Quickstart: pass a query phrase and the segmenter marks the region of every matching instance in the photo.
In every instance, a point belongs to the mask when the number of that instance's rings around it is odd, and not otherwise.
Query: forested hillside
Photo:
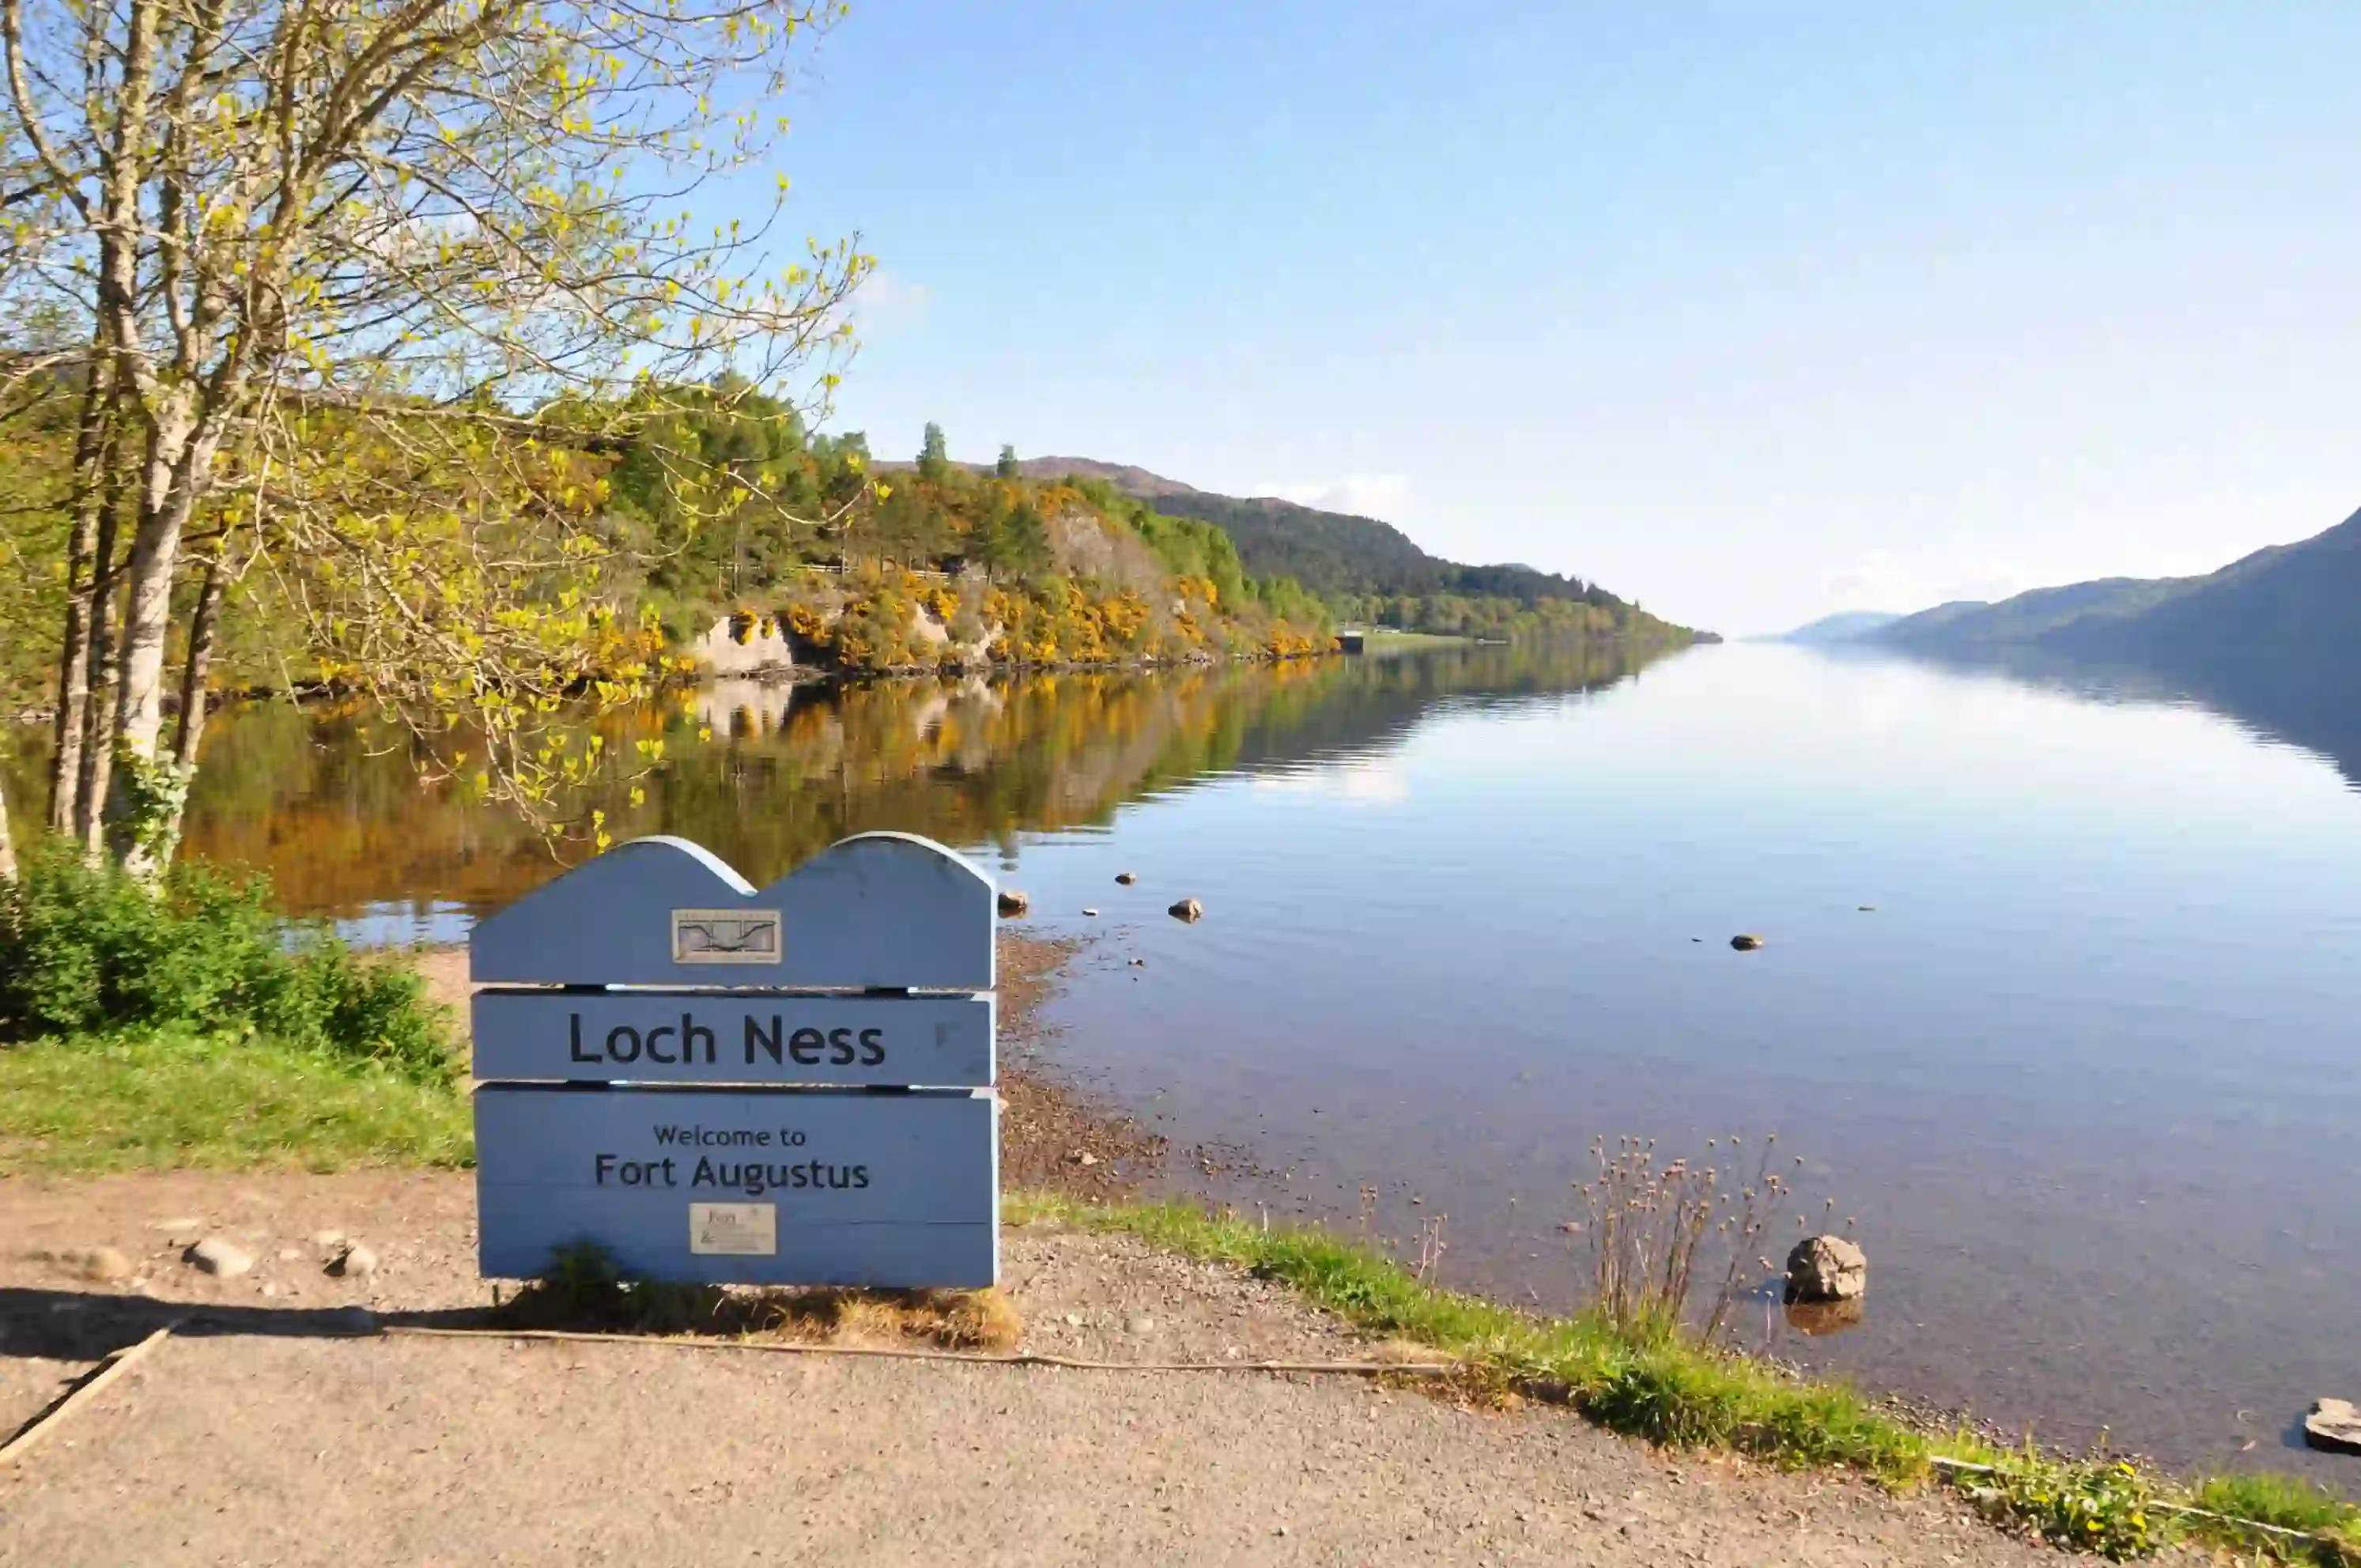
[[[785,628],[800,662],[861,672],[994,663],[1082,664],[1303,653],[1329,647],[1327,608],[1289,582],[1249,575],[1223,531],[1206,523],[1162,516],[1104,486],[971,472],[936,455],[880,474],[861,435],[811,433],[789,406],[727,379],[708,389],[666,388],[639,410],[555,404],[501,444],[514,449],[482,466],[511,488],[467,495],[482,520],[465,521],[443,476],[401,442],[354,442],[332,416],[312,432],[318,466],[276,476],[284,494],[324,513],[320,552],[250,557],[225,595],[207,658],[214,685],[236,687],[336,682],[354,665],[368,628],[327,579],[347,538],[408,538],[409,596],[429,620],[449,614],[437,553],[475,562],[489,548],[525,560],[544,508],[573,514],[575,572],[544,571],[508,585],[514,616],[530,614],[543,576],[547,609],[591,607],[599,631],[566,658],[676,659],[722,617]],[[75,388],[64,378],[0,427],[0,476],[18,502],[0,521],[0,696],[14,708],[44,702],[62,622]],[[396,494],[437,512],[445,536],[365,508]],[[285,630],[315,623],[324,634],[294,658]]]
[[[1324,602],[1338,620],[1424,631],[1491,637],[1552,633],[1631,636],[1654,641],[1686,641],[1695,634],[1650,615],[1597,585],[1515,565],[1468,565],[1433,557],[1396,527],[1377,519],[1322,510],[1274,498],[1243,499],[1206,492],[1135,466],[1068,456],[1016,462],[1016,472],[1043,477],[1070,475],[1092,478],[1152,503],[1159,513],[1213,523],[1227,533],[1249,574],[1290,579]]]

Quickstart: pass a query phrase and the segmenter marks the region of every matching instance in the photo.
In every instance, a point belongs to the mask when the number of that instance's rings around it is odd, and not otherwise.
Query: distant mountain
[[[1958,650],[1973,646],[2016,644],[2041,640],[2081,620],[2118,620],[2147,610],[2203,579],[2153,579],[2111,578],[2030,591],[2002,601],[1953,601],[1890,622],[1874,634],[1879,641],[1903,645],[1923,644]]]
[[[1822,644],[1852,641],[1880,630],[1902,619],[1900,615],[1890,612],[1860,610],[1836,613],[1766,640],[1780,642],[1805,644]]]
[[[1167,478],[1134,466],[1112,464],[1086,458],[1053,457],[1021,460],[1017,470],[1022,477],[1043,481],[1070,476],[1104,481],[1122,492],[1141,499],[1159,500],[1168,497],[1202,494],[1183,482]]]
[[[2158,579],[2113,578],[2028,592],[1997,603],[1955,602],[1897,620],[1871,634],[1873,644],[1951,655],[2029,650],[2081,659],[2135,663],[2204,685],[2235,688],[2248,702],[2304,711],[2361,704],[2361,510],[2311,540],[2261,550],[2206,576]]]
[[[1515,598],[1529,605],[1540,599],[1569,599],[1610,606],[1624,602],[1592,583],[1518,565],[1466,565],[1431,555],[1394,526],[1372,518],[1325,511],[1275,498],[1236,498],[1208,492],[1137,467],[1077,457],[1045,457],[1022,461],[1018,471],[1027,477],[1049,478],[1068,475],[1104,481],[1121,492],[1152,502],[1159,512],[1216,523],[1233,539],[1246,571],[1257,576],[1290,576],[1324,599],[1342,595],[1451,596]]]

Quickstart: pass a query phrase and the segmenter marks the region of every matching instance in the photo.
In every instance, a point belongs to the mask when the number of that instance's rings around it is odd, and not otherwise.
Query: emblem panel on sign
[[[695,965],[775,965],[783,960],[785,949],[782,918],[778,910],[676,909],[672,912],[673,956],[675,963]]]

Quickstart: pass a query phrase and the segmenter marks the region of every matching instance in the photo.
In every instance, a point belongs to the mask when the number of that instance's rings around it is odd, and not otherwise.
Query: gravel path
[[[0,1431],[31,1416],[94,1357],[178,1315],[183,1329],[0,1478],[0,1562],[53,1564],[527,1563],[2058,1563],[2057,1555],[2003,1539],[1938,1496],[1895,1499],[1851,1482],[1654,1453],[1551,1409],[1474,1412],[1385,1381],[1243,1373],[1082,1372],[648,1346],[343,1334],[357,1304],[386,1323],[464,1321],[488,1299],[473,1270],[467,1177],[360,1172],[335,1177],[170,1175],[0,1185]],[[1119,1360],[1363,1357],[1381,1354],[1265,1283],[1111,1238],[1028,1228],[1007,1233],[1005,1274],[1032,1349]],[[216,1279],[178,1260],[196,1229],[234,1240],[258,1261],[246,1276]],[[314,1234],[326,1229],[367,1241],[380,1265],[367,1279],[328,1278]],[[134,1271],[96,1283],[76,1255],[107,1245]]]

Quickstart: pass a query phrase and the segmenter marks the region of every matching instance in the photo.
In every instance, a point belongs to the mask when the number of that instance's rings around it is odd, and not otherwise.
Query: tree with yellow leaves
[[[266,599],[289,670],[365,692],[412,727],[423,760],[539,814],[577,768],[552,719],[569,693],[624,700],[648,673],[636,643],[596,597],[613,543],[597,528],[601,495],[579,460],[663,407],[669,389],[714,380],[824,400],[844,337],[842,304],[869,266],[853,243],[808,244],[791,266],[771,254],[771,221],[699,224],[684,203],[716,180],[763,162],[785,125],[774,112],[808,37],[841,7],[800,0],[0,0],[0,318],[51,329],[0,370],[0,393],[16,403],[64,397],[73,403],[72,492],[61,521],[65,586],[51,818],[150,875],[169,859],[194,756],[214,620],[231,587]],[[181,730],[165,740],[169,649],[182,651]]]

